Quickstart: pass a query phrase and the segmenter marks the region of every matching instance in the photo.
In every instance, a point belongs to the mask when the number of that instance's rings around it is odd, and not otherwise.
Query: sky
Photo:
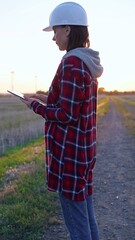
[[[0,93],[6,93],[7,89],[25,93],[40,90],[47,91],[51,83],[61,59],[65,52],[59,50],[54,41],[52,42],[53,32],[44,32],[41,30],[49,24],[49,16],[54,7],[65,1],[61,0],[0,0]],[[74,0],[83,6],[87,12],[89,24],[89,30],[91,46],[90,47],[100,53],[101,63],[104,67],[104,71],[102,77],[98,79],[99,83],[99,87],[103,87],[108,91],[112,91],[116,90],[121,91],[135,91],[135,62],[134,58],[135,52],[135,0],[130,0]]]

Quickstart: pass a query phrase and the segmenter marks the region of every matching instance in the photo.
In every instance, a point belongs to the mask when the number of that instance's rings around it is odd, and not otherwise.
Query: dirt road
[[[135,139],[129,134],[127,129],[124,126],[122,119],[113,102],[110,102],[110,110],[103,118],[100,123],[98,127],[98,131],[97,158],[97,162],[94,173],[94,197],[95,209],[100,232],[100,240],[135,240],[135,171],[134,173],[135,165]],[[61,217],[61,213],[59,213],[58,216],[60,224],[53,226],[45,232],[44,240],[68,240],[67,232],[66,231]]]
[[[110,110],[108,114],[103,118],[98,128],[97,165],[96,165],[94,178],[95,192],[94,196],[95,200],[95,208],[99,225],[100,231],[101,240],[135,240],[135,139],[129,134],[127,129],[125,128],[120,115],[117,111],[115,105],[110,101]]]

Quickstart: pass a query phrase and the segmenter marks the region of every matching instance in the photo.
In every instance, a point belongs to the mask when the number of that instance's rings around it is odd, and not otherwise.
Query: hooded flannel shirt
[[[92,194],[92,172],[96,159],[96,117],[97,95],[97,80],[92,78],[89,68],[86,65],[82,60],[75,56],[69,56],[61,61],[51,85],[49,91],[47,103],[45,106],[36,101],[32,101],[32,107],[34,111],[42,116],[45,120],[45,135],[46,157],[46,167],[47,183],[49,191],[54,191],[62,193],[67,198],[76,201],[83,201],[88,195]]]

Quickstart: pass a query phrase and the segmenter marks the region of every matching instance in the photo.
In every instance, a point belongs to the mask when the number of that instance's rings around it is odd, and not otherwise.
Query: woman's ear
[[[66,36],[68,37],[70,33],[71,29],[70,26],[66,26],[65,28],[66,32]]]

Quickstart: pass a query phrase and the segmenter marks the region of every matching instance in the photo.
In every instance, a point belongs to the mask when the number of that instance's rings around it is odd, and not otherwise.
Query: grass
[[[2,179],[7,170],[7,169],[12,168],[20,164],[24,163],[28,163],[36,160],[39,156],[43,155],[42,157],[44,158],[44,152],[43,141],[44,143],[43,137],[41,137],[37,139],[30,142],[26,146],[22,147],[19,147],[19,146],[13,149],[6,152],[5,156],[3,156],[1,157],[0,166],[0,183]],[[36,153],[36,149],[38,149],[38,154]]]
[[[97,110],[97,115],[98,123],[104,115],[109,111],[109,96],[105,96],[100,99],[99,97],[99,100]]]
[[[43,147],[37,151],[36,158],[33,153],[34,148],[40,145],[42,140],[44,140],[39,139],[25,147],[12,151],[11,155],[15,157],[14,161],[11,165],[14,167],[23,161],[27,162],[31,160],[35,162],[35,170],[23,175],[19,178],[13,181],[10,185],[15,184],[16,186],[12,192],[6,194],[1,197],[0,216],[0,223],[1,227],[0,232],[1,240],[20,240],[35,240],[42,239],[43,233],[46,227],[50,224],[57,223],[57,219],[55,217],[55,213],[58,208],[57,198],[56,194],[48,192],[45,186],[45,172],[44,151]],[[0,175],[1,179],[6,169],[10,166],[9,162],[8,157],[4,159],[6,168],[2,168],[3,170]],[[21,152],[22,159],[19,163],[19,158]],[[1,168],[2,162],[1,160],[0,166]],[[30,156],[32,151],[33,156]]]
[[[18,187],[16,191],[12,194],[8,195],[3,201],[2,205],[0,209],[1,229],[0,236],[1,234],[1,240],[8,239],[8,240],[12,239],[17,240],[22,239],[20,240],[37,239],[42,239],[43,231],[44,231],[44,227],[51,223],[51,220],[54,215],[55,211],[57,207],[56,195],[50,193],[45,189],[44,182],[44,169],[43,164],[40,163],[38,167],[38,172],[30,174],[24,178],[18,181]]]
[[[0,124],[1,134],[6,129],[10,130],[12,128],[17,128],[29,122],[35,121],[41,119],[38,115],[35,114],[26,107],[24,103],[21,102],[21,100],[15,97],[1,97],[0,100],[0,113],[1,111],[0,120]]]
[[[37,137],[41,135],[43,131],[43,121],[42,117],[35,114],[31,110],[26,107],[24,103],[20,102],[22,101],[15,97],[11,97],[5,96],[7,97],[0,97],[0,113],[1,111],[0,118],[0,127],[1,131],[0,138],[0,156],[4,155],[6,150],[10,147],[11,148],[15,147],[18,143],[18,145],[23,145],[28,142],[32,139]]]
[[[135,98],[129,100],[119,97],[113,97],[112,99],[114,103],[115,103],[118,110],[121,114],[123,118],[124,122],[125,125],[133,136],[135,136],[135,116],[134,111],[131,111],[131,110],[125,107],[127,106],[122,104],[125,103],[126,103],[126,104],[134,107],[135,105]]]
[[[127,104],[131,106],[135,107],[135,96],[133,95],[127,97],[125,96],[117,98],[118,100]]]

